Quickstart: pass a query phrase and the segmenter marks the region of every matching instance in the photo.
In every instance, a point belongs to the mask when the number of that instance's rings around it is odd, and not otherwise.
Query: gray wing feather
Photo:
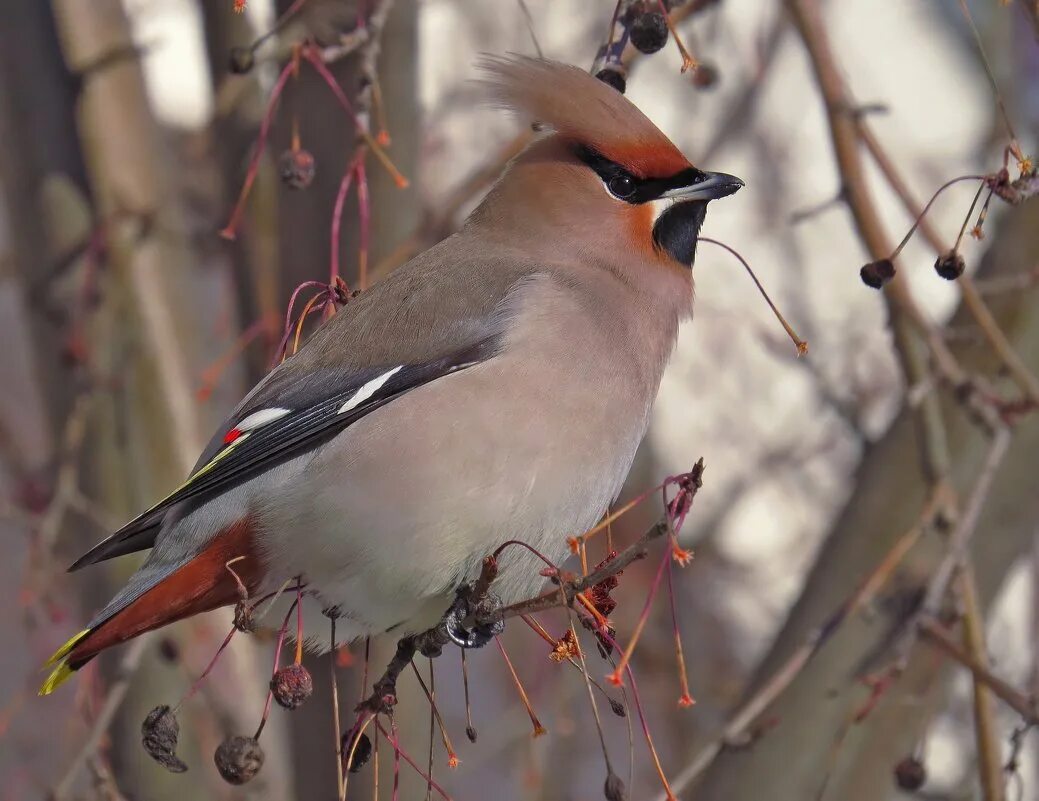
[[[171,510],[181,512],[229,490],[253,476],[321,444],[358,419],[416,387],[493,356],[507,325],[504,300],[514,286],[537,269],[516,257],[503,264],[488,263],[484,249],[453,236],[397,270],[320,327],[300,351],[273,370],[242,401],[206,446],[187,483],[87,552],[71,566],[70,570],[152,547]],[[225,447],[224,436],[230,428],[253,412],[274,406],[293,410],[282,420],[260,429],[216,467],[211,464]],[[400,365],[402,369],[374,396],[345,416],[335,413],[344,400],[380,372]]]

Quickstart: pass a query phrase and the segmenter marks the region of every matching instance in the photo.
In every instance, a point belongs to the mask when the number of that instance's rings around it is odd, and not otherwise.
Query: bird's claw
[[[449,639],[460,647],[468,649],[482,647],[504,631],[504,620],[495,615],[502,607],[501,599],[492,593],[487,593],[485,597],[473,604],[467,589],[460,590],[451,607],[446,614],[443,621],[444,630]],[[464,621],[470,617],[475,617],[477,621],[469,628],[464,627]]]

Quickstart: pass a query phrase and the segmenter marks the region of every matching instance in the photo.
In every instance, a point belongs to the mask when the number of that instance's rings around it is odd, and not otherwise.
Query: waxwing
[[[109,604],[53,657],[54,670],[40,692],[47,693],[103,649],[180,619],[238,601],[241,585],[257,599],[297,580],[314,611],[334,614],[343,640],[389,632],[398,637],[434,626],[455,600],[457,588],[477,577],[483,558],[507,540],[523,541],[558,564],[567,556],[566,539],[591,527],[617,496],[647,427],[650,411],[681,320],[692,314],[692,262],[707,203],[743,187],[739,178],[697,169],[625,96],[578,68],[536,58],[486,58],[483,82],[496,102],[536,125],[537,137],[509,166],[460,231],[397,269],[324,323],[301,349],[261,380],[217,431],[186,483],[80,558],[71,569],[151,548],[143,565]],[[542,562],[527,548],[509,548],[502,555],[494,588],[505,604],[524,599],[540,587]],[[460,645],[479,644],[461,631]]]

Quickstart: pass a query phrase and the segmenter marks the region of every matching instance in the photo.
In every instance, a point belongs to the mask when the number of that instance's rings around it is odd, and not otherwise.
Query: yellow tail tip
[[[74,647],[85,637],[90,633],[91,629],[84,629],[76,634],[67,641],[47,660],[43,666],[45,668],[50,667],[65,659]]]
[[[69,678],[74,672],[68,663],[67,658],[75,646],[90,633],[91,629],[84,629],[73,636],[56,651],[44,664],[43,668],[54,667],[39,689],[39,696],[49,695]]]
[[[54,669],[43,683],[38,692],[39,696],[45,696],[50,694],[68,679],[74,672],[66,661],[61,661]]]

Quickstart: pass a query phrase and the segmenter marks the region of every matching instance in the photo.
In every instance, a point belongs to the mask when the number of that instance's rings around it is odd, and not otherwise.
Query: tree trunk
[[[70,196],[82,191],[83,175],[71,113],[75,89],[58,53],[49,6],[44,3],[18,3],[6,8],[0,31],[0,325],[0,374],[4,377],[0,399],[0,496],[39,510],[53,490],[54,467],[59,458],[61,422],[68,413],[74,389],[60,363],[61,334],[47,311],[47,298],[43,297],[58,241],[69,242],[84,234],[84,199],[66,215],[47,213],[48,187],[64,185]],[[0,541],[4,542],[0,578],[10,600],[0,609],[0,637],[7,645],[0,675],[0,704],[10,728],[0,749],[0,774],[12,801],[30,798],[34,777],[57,775],[75,751],[76,739],[55,737],[55,732],[76,733],[75,700],[70,693],[49,704],[34,704],[25,684],[60,635],[49,615],[65,611],[68,594],[47,592],[48,577],[59,568],[36,548],[35,520],[0,514]]]

